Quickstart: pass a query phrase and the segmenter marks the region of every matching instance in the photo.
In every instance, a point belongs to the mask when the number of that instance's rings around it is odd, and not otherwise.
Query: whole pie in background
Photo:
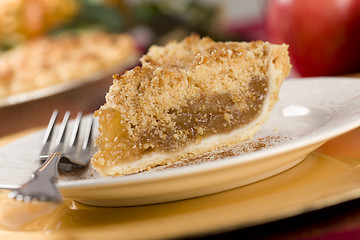
[[[126,67],[135,65],[139,56],[139,52],[137,48],[135,40],[131,35],[124,33],[109,33],[98,31],[85,31],[77,34],[68,34],[56,36],[44,36],[35,38],[1,54],[0,57],[0,98],[37,89],[67,82],[82,81],[100,71],[105,72],[114,68],[123,69]]]

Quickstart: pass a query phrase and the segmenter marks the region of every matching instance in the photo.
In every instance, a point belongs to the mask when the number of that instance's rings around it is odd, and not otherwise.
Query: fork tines
[[[62,197],[55,183],[58,176],[58,171],[66,172],[74,170],[76,168],[82,168],[89,163],[91,156],[91,141],[93,118],[89,116],[89,121],[87,125],[82,139],[79,138],[80,132],[80,127],[82,119],[82,112],[78,113],[73,125],[72,131],[68,145],[65,144],[66,140],[65,137],[70,115],[69,111],[64,114],[63,120],[58,132],[54,147],[51,144],[54,132],[56,120],[59,112],[55,110],[52,115],[44,136],[42,144],[42,148],[40,154],[40,159],[45,160],[45,161],[30,177],[29,181],[25,183],[20,187],[12,190],[9,194],[9,197],[28,202],[36,200],[41,201],[52,201],[57,202],[61,201]],[[84,142],[80,145],[81,140]]]
[[[51,144],[54,132],[56,122],[59,112],[56,110],[54,110],[51,117],[44,136],[42,143],[42,148],[40,154],[40,160],[44,161],[53,152],[60,152],[64,154],[65,159],[61,159],[61,164],[66,163],[71,163],[76,164],[81,166],[85,166],[88,162],[87,160],[84,160],[84,156],[89,156],[90,154],[92,135],[92,131],[93,117],[89,115],[89,120],[86,126],[85,132],[83,139],[79,139],[79,134],[82,121],[82,112],[78,112],[73,124],[72,130],[69,139],[67,146],[65,143],[66,134],[69,120],[71,114],[70,111],[65,112],[63,119],[53,146]],[[82,140],[82,143],[79,142]]]

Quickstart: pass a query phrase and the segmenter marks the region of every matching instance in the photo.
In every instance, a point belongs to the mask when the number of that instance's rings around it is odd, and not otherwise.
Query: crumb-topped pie
[[[124,70],[138,63],[139,53],[134,38],[128,34],[122,34],[108,33],[97,31],[90,31],[74,35],[64,35],[55,37],[45,36],[33,39],[12,49],[0,54],[0,98],[20,93],[68,82],[83,81],[95,74],[95,73],[108,71],[113,73],[117,71]]]
[[[131,174],[150,169],[153,167],[172,163],[178,160],[224,147],[231,146],[253,137],[267,119],[270,112],[277,100],[280,87],[291,68],[286,45],[274,45],[267,42],[215,42],[207,37],[203,38],[193,35],[180,42],[171,42],[163,47],[153,45],[141,59],[142,65],[128,71],[122,75],[114,75],[114,81],[106,97],[106,102],[95,114],[99,119],[99,135],[96,140],[98,150],[92,159],[92,165],[104,176]]]

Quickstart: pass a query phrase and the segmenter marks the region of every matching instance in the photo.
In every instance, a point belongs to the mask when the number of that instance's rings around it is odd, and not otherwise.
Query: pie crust
[[[196,35],[192,35],[180,42],[171,42],[163,47],[153,45],[141,59],[142,65],[128,71],[122,75],[113,75],[114,81],[106,97],[106,102],[94,115],[99,118],[99,135],[96,140],[98,150],[92,159],[92,165],[104,176],[131,174],[150,169],[157,166],[169,164],[195,155],[238,144],[253,137],[267,119],[271,110],[277,101],[280,88],[291,67],[286,45],[274,45],[267,42],[215,42],[208,37],[202,38]]]

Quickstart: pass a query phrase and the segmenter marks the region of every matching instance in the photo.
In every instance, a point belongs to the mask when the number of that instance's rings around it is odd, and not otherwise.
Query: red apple
[[[356,72],[360,72],[360,0],[269,0],[266,9],[266,23],[270,41],[276,43],[285,43],[289,44],[289,51],[292,64],[301,76],[339,75]]]

